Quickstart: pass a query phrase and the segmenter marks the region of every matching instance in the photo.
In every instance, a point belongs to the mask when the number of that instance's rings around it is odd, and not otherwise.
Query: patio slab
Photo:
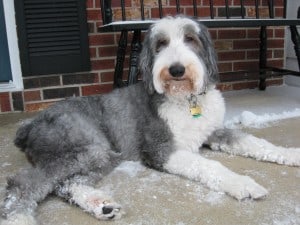
[[[238,224],[257,224],[261,225],[272,224],[300,224],[300,168],[284,166],[271,163],[259,162],[252,159],[229,155],[222,153],[203,150],[202,154],[209,158],[217,160],[235,172],[252,177],[269,191],[267,198],[259,201],[248,200],[240,202],[222,193],[215,192],[198,183],[179,177],[147,169],[137,162],[126,162],[99,183],[97,187],[113,196],[115,200],[123,206],[127,214],[121,220],[112,222],[100,222],[80,209],[56,197],[51,196],[41,203],[36,215],[42,225],[97,225],[101,224],[122,225],[128,224],[137,225],[161,225],[165,224],[180,225],[217,224],[227,225]],[[32,117],[33,114],[26,113],[0,115],[0,198],[3,199],[5,189],[6,177],[29,165],[24,156],[12,143],[16,129],[24,119]],[[229,93],[224,95],[227,102],[227,108],[231,107],[231,116],[236,115],[245,109],[248,103],[251,111],[264,112],[253,105],[261,105],[271,112],[274,106],[269,105],[271,101],[278,105],[278,101],[292,102],[284,107],[290,109],[300,104],[300,95],[288,96],[270,96],[266,91],[263,97],[258,98],[254,95],[263,95],[261,91],[253,90],[244,94]],[[300,117],[278,121],[265,128],[245,128],[244,130],[279,145],[293,147],[300,147]],[[276,107],[275,111],[281,111]]]

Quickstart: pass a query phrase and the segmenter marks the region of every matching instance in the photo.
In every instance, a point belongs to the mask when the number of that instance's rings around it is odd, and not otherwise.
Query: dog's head
[[[162,94],[178,95],[192,93],[197,94],[205,91],[207,85],[218,82],[218,73],[215,52],[212,44],[211,39],[206,27],[192,20],[185,17],[167,17],[160,20],[150,27],[143,43],[143,47],[141,52],[139,65],[143,80],[149,93],[155,92]]]

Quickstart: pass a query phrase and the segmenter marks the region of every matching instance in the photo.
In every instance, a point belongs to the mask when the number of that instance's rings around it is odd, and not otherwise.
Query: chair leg
[[[123,69],[125,56],[126,52],[127,42],[127,36],[128,32],[126,31],[122,31],[121,34],[118,45],[117,56],[117,60],[115,68],[114,77],[114,88],[118,88],[124,86],[125,86],[122,77],[123,79]]]
[[[300,72],[300,36],[296,26],[290,26],[291,38],[293,42],[294,46],[295,53],[298,61],[299,70]]]
[[[136,83],[138,79],[138,61],[139,55],[141,48],[141,30],[135,30],[133,36],[131,47],[130,64],[129,72],[128,77],[128,85],[130,85]]]
[[[259,86],[259,90],[265,90],[266,88],[266,73],[267,72],[263,71],[266,67],[267,61],[267,31],[266,26],[262,26],[260,32],[260,55],[259,62],[260,76]]]

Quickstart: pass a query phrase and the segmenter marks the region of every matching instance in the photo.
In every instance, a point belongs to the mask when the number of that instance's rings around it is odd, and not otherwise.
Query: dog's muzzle
[[[172,95],[179,95],[188,93],[192,92],[194,88],[193,85],[193,78],[192,78],[190,69],[179,63],[175,63],[168,67],[163,69],[160,76],[162,82],[165,90],[168,93]]]

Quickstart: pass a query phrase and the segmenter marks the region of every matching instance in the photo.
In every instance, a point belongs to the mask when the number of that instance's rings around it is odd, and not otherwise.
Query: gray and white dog
[[[224,192],[238,199],[250,198],[259,199],[267,195],[268,191],[249,177],[236,174],[217,162],[200,156],[199,148],[204,144],[209,145],[212,150],[221,151],[276,163],[294,166],[300,166],[300,149],[278,147],[264,140],[245,134],[224,129],[223,124],[225,109],[224,101],[219,91],[214,88],[218,78],[216,57],[208,31],[203,25],[184,17],[168,17],[158,21],[151,27],[145,38],[140,58],[139,67],[144,81],[126,88],[117,89],[106,95],[80,98],[72,98],[54,105],[41,113],[37,117],[21,126],[17,132],[15,143],[26,155],[33,166],[8,179],[7,192],[2,208],[3,224],[35,224],[34,211],[39,203],[51,192],[77,205],[97,218],[103,220],[119,219],[123,214],[123,209],[108,196],[92,186],[111,171],[123,160],[139,160],[147,166],[157,170],[179,175],[201,183],[214,190]]]

